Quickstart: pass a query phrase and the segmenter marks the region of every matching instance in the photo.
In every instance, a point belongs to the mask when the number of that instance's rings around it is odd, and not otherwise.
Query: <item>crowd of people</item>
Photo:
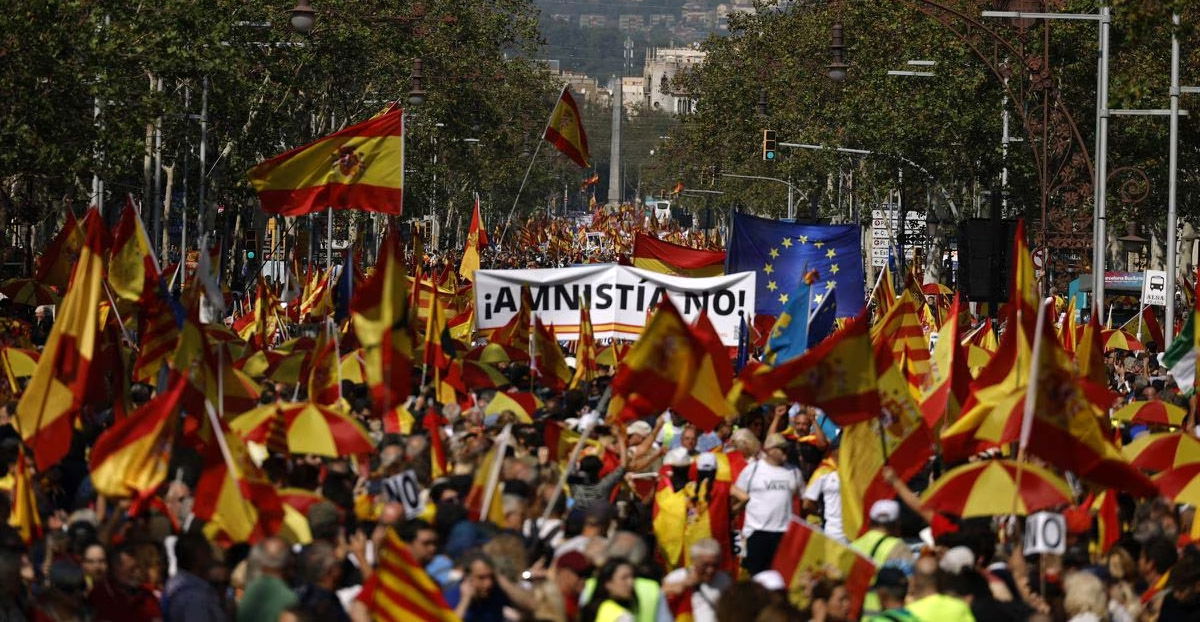
[[[1120,535],[1110,547],[1101,544],[1099,520],[1085,509],[1064,507],[1069,532],[1064,554],[1026,555],[1017,522],[1006,516],[964,518],[926,508],[919,495],[947,467],[935,454],[913,478],[883,469],[889,491],[865,511],[870,523],[859,533],[845,529],[837,460],[842,432],[821,409],[784,399],[752,405],[710,429],[701,429],[672,410],[631,421],[606,420],[613,368],[572,390],[535,389],[538,406],[529,412],[491,408],[500,392],[537,386],[527,362],[499,362],[500,386],[467,386],[469,400],[442,403],[419,363],[410,370],[416,393],[405,405],[413,420],[397,429],[374,414],[370,387],[347,379],[340,384],[346,410],[362,424],[375,448],[366,456],[323,456],[282,452],[268,441],[256,460],[273,489],[305,500],[292,505],[301,525],[235,542],[215,537],[193,510],[205,462],[185,442],[173,445],[168,476],[148,499],[117,499],[98,494],[92,484],[88,453],[116,416],[112,404],[89,405],[73,427],[70,450],[58,464],[28,476],[39,529],[29,538],[29,517],[18,515],[27,458],[11,400],[0,411],[0,463],[8,473],[0,482],[0,524],[0,620],[115,620],[218,621],[365,620],[388,617],[373,604],[371,592],[391,588],[396,603],[417,600],[384,557],[396,537],[446,609],[429,617],[477,622],[532,620],[548,622],[775,621],[787,620],[900,622],[1019,621],[1200,621],[1200,552],[1189,537],[1195,509],[1159,498],[1118,497]],[[796,519],[818,527],[831,546],[848,546],[872,566],[869,581],[862,586],[834,566],[792,572],[779,559]],[[1129,399],[1189,403],[1152,359],[1109,357],[1109,385]],[[11,346],[37,347],[51,326],[49,316],[7,304],[2,312],[34,328],[9,333]],[[259,378],[259,403],[305,401],[309,385]],[[409,508],[387,485],[411,470],[421,489],[419,508]],[[130,388],[133,405],[147,404],[163,387],[138,383]],[[1122,430],[1126,442],[1153,429],[1135,425]],[[10,399],[18,398],[23,379],[13,383]]]

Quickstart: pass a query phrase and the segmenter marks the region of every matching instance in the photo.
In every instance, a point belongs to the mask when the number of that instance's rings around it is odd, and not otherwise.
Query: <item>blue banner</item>
[[[837,317],[854,317],[864,309],[864,276],[861,252],[861,228],[857,225],[815,225],[790,223],[735,213],[727,258],[727,273],[753,271],[757,273],[756,313],[779,316],[808,270],[817,270],[819,278],[813,285],[813,306],[818,305],[826,292],[833,292],[836,298]]]

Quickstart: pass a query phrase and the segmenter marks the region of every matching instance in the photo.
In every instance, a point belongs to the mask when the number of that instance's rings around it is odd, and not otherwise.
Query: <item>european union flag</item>
[[[790,223],[735,213],[727,259],[727,273],[757,271],[756,313],[780,316],[789,299],[789,293],[795,291],[808,270],[817,270],[820,278],[813,286],[812,304],[817,307],[829,292],[836,296],[836,317],[854,317],[864,309],[864,276],[861,253],[861,228],[857,225],[815,225]]]

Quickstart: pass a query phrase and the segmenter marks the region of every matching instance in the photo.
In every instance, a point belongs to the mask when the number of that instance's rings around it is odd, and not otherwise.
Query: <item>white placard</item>
[[[413,470],[408,470],[384,480],[383,487],[386,498],[390,501],[401,503],[405,510],[406,518],[411,519],[420,515],[423,509],[421,498],[422,489]]]
[[[753,319],[755,306],[756,272],[701,278],[680,277],[615,264],[604,264],[564,268],[515,270],[479,270],[476,274],[475,291],[476,327],[481,330],[498,328],[504,325],[520,310],[522,285],[529,285],[535,315],[548,327],[553,325],[556,338],[565,341],[577,340],[581,306],[585,299],[590,299],[590,315],[595,338],[637,339],[662,296],[668,296],[686,321],[694,321],[704,309],[725,346],[735,347],[738,342],[738,332],[741,318]]]
[[[1144,274],[1142,293],[1142,305],[1149,305],[1166,306],[1166,272],[1157,270],[1146,270]]]
[[[1026,523],[1024,549],[1025,554],[1065,554],[1066,546],[1067,529],[1064,515],[1048,512],[1039,512],[1027,516]]]

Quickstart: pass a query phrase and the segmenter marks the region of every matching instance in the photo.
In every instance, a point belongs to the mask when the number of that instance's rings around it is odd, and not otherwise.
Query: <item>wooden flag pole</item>
[[[1017,512],[1023,473],[1023,463],[1027,446],[1032,428],[1038,388],[1041,363],[1040,357],[1044,343],[1043,332],[1046,319],[1046,310],[1047,304],[1054,304],[1053,298],[1046,298],[1039,307],[1032,350],[1032,361],[1030,367],[1030,376],[1028,380],[1024,402],[1018,447],[1013,504],[1013,511],[1014,521]],[[1018,317],[1018,328],[1021,323]]]
[[[543,512],[541,518],[541,522],[545,522],[550,516],[565,486],[566,480],[572,468],[586,444],[596,425],[594,420],[586,425],[569,458],[567,463],[562,469],[550,499]]]

